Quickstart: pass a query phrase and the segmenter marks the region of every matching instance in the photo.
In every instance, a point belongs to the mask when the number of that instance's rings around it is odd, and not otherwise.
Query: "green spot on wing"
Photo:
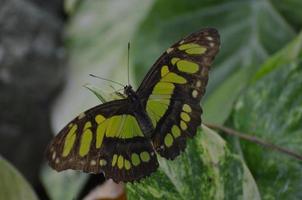
[[[173,138],[171,134],[169,133],[165,136],[164,141],[164,142],[167,147],[171,147],[173,143]]]
[[[118,158],[117,154],[114,154],[112,160],[112,166],[116,166],[115,165],[117,161],[117,156]]]
[[[205,47],[201,47],[199,48],[195,48],[187,49],[185,52],[189,54],[195,54],[199,55],[205,53],[206,52],[206,48]]]
[[[150,159],[150,154],[147,152],[145,151],[140,153],[140,157],[143,162],[148,162]]]
[[[66,139],[65,137],[63,152],[62,156],[64,157],[68,156],[71,150],[72,149],[75,142],[76,136],[77,125],[75,124],[71,126],[71,128],[67,134]]]
[[[129,170],[131,167],[131,163],[127,160],[125,158],[124,165],[126,170]]]
[[[80,156],[84,156],[87,155],[89,151],[91,146],[92,136],[92,131],[89,129],[87,129],[87,131],[86,129],[82,135],[80,144],[80,148],[79,152]]]
[[[199,65],[193,62],[185,60],[181,60],[176,63],[178,64],[176,64],[179,71],[184,72],[191,74],[196,73],[199,69]]]
[[[140,163],[140,159],[138,155],[139,154],[133,153],[131,156],[131,160],[133,165],[136,166],[138,166]]]
[[[198,48],[202,47],[198,44],[194,43],[186,43],[188,44],[183,44],[178,47],[179,50],[185,50],[193,48]]]
[[[118,158],[117,165],[119,169],[122,169],[124,164],[124,160],[123,156],[120,155]]]
[[[174,125],[172,127],[172,134],[174,137],[175,138],[179,137],[181,134],[181,132],[178,126]]]
[[[181,76],[175,73],[171,72],[168,73],[168,74],[164,76],[161,80],[163,82],[169,82],[174,83],[183,84],[187,83],[187,80]]]

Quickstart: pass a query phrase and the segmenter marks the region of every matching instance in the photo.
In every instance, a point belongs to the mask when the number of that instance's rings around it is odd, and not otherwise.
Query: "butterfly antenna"
[[[124,87],[121,88],[116,90],[112,85],[109,86],[116,92],[124,90]]]
[[[90,76],[96,78],[107,81],[117,84],[123,87],[124,87],[126,86],[121,83],[108,79],[101,77],[91,74],[89,74]]]
[[[128,52],[127,65],[128,81],[128,85],[130,85],[130,79],[129,66],[130,50],[130,42],[128,42]]]

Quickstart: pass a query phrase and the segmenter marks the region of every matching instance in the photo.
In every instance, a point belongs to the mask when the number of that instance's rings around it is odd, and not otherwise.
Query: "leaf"
[[[203,27],[213,27],[217,28],[221,35],[221,49],[219,54],[212,67],[213,71],[210,73],[209,84],[207,88],[207,97],[204,108],[204,118],[214,123],[222,124],[227,118],[232,109],[234,101],[238,96],[240,91],[244,88],[263,61],[271,54],[275,52],[295,36],[295,32],[275,8],[267,1],[260,0],[252,1],[213,1],[175,0],[172,4],[167,1],[154,1],[154,5],[140,27],[135,39],[134,49],[135,53],[135,74],[139,83],[159,55],[171,45],[182,37]]]
[[[231,154],[227,148],[225,141],[221,139],[218,134],[204,126],[203,131],[199,131],[193,140],[189,140],[186,150],[176,160],[170,161],[159,157],[160,166],[159,170],[150,177],[143,180],[138,183],[127,184],[127,189],[128,199],[188,199],[243,199],[260,199],[257,187],[253,179],[245,165],[238,156]]]
[[[98,99],[103,103],[104,103],[108,100],[105,99],[107,99],[106,94],[102,94],[104,93],[100,90],[99,90],[94,86],[90,84],[85,84],[84,87],[86,88],[94,94],[95,94]]]
[[[271,3],[278,9],[288,22],[289,22],[294,25],[297,30],[300,30],[302,25],[302,14],[301,10],[302,6],[302,2],[299,0],[271,0]]]
[[[14,167],[4,159],[0,156],[0,199],[6,200],[38,200],[38,198],[29,184],[15,167]]]
[[[285,48],[269,59],[261,68],[260,72],[256,75],[259,79],[251,84],[247,91],[241,96],[236,104],[235,111],[233,115],[235,128],[241,131],[250,133],[274,144],[282,146],[298,153],[302,154],[301,138],[302,130],[302,78],[302,65],[301,61],[302,55],[302,51],[301,47],[302,43],[301,33],[296,39]],[[302,176],[301,174],[302,166],[301,162],[280,153],[263,149],[256,145],[242,141],[241,146],[245,159],[256,180],[263,198],[264,199],[302,199]]]
[[[67,200],[72,199],[76,199],[81,190],[84,186],[88,177],[83,173],[75,171],[71,171],[71,170],[58,173],[49,167],[45,165],[42,169],[42,181],[44,185],[51,200],[60,200],[65,199]]]
[[[288,64],[292,62],[297,61],[302,58],[302,33],[301,33],[284,48],[268,59],[257,72],[253,77],[253,81],[256,81],[269,73],[274,70],[278,67],[280,67],[283,65]]]
[[[112,88],[113,90],[114,91],[108,94],[104,92],[100,89],[90,84],[87,84],[83,86],[86,88],[94,94],[101,102],[102,103],[104,103],[108,101],[114,100],[121,99],[122,95],[122,94],[117,91],[113,88]]]
[[[208,97],[203,106],[204,113],[205,113],[203,117],[203,121],[210,122],[214,122],[218,124],[222,124],[225,122],[229,115],[230,111],[233,107],[233,104],[242,90],[244,89],[246,85],[245,81],[249,78],[250,74],[251,73],[248,73],[246,69],[242,69],[234,73],[228,78],[227,78],[221,86],[217,88],[213,94]],[[224,109],[221,109],[222,105],[224,106]]]

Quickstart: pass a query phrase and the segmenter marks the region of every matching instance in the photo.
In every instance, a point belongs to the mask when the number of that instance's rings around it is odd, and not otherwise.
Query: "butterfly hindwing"
[[[145,138],[136,119],[129,108],[127,100],[116,100],[95,107],[81,114],[60,131],[48,148],[47,152],[47,156],[50,166],[59,171],[67,169],[81,170],[85,172],[94,173],[104,173],[106,178],[112,178],[115,182],[124,181],[132,181],[146,176],[157,169],[158,164],[151,142]]]
[[[201,99],[205,92],[205,88],[208,80],[208,74],[211,63],[218,51],[219,47],[219,36],[217,30],[208,28],[192,34],[171,46],[156,62],[148,73],[146,77],[143,81],[137,92],[142,100],[148,114],[151,119],[155,129],[152,139],[154,147],[160,155],[168,159],[174,159],[186,147],[186,139],[195,135],[197,127],[201,124],[201,115],[202,111],[199,104]]]

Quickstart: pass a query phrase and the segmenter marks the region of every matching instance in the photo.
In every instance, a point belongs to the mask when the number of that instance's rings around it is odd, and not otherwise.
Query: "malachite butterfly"
[[[207,28],[191,34],[173,45],[165,51],[155,63],[145,77],[138,89],[134,91],[130,85],[124,88],[125,98],[104,103],[85,111],[66,125],[52,141],[47,150],[47,158],[51,167],[58,171],[69,169],[79,170],[91,173],[103,173],[107,179],[111,178],[116,182],[125,182],[138,180],[148,176],[158,168],[157,155],[173,160],[185,149],[187,138],[191,138],[196,134],[197,128],[201,123],[202,110],[200,106],[201,97],[204,95],[210,66],[219,49],[220,41],[218,31],[212,28]]]

